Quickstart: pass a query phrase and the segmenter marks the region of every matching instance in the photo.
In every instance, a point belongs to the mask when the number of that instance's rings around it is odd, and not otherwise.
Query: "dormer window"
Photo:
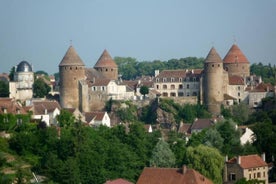
[[[174,82],[176,80],[173,78],[171,78],[171,82]]]

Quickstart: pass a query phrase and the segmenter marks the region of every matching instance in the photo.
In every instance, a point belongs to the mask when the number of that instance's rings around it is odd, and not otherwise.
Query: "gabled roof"
[[[222,63],[222,59],[221,58],[214,47],[212,47],[207,56],[205,60],[205,63]]]
[[[105,184],[134,184],[124,179],[120,178],[118,179],[117,179],[110,181],[110,180],[105,182]]]
[[[244,169],[254,168],[259,167],[267,166],[267,164],[260,156],[255,154],[256,155],[249,155],[243,156],[239,156],[240,158],[240,166]],[[235,157],[231,159],[226,163],[233,164],[237,164],[238,162],[237,157]]]
[[[223,60],[225,64],[226,63],[249,63],[248,59],[246,57],[242,52],[239,47],[235,44],[234,43],[226,55]]]
[[[162,70],[156,78],[174,78],[172,77],[177,78],[182,78],[186,76],[186,70],[163,70],[163,72]]]
[[[67,51],[59,65],[60,66],[84,66],[84,64],[80,57],[79,56],[76,51],[73,47],[74,46],[70,46]]]
[[[59,109],[60,110],[61,108],[58,102],[56,101],[37,101],[33,102],[33,107],[34,115],[38,115],[45,114],[45,110],[47,110],[47,113],[52,113],[55,109]]]
[[[273,85],[272,85],[269,83],[261,83],[254,88],[254,89],[248,91],[253,92],[273,92],[274,88]]]
[[[97,112],[95,111],[93,112],[86,112],[85,115],[85,119],[87,123],[88,121],[88,123],[92,121],[93,119],[97,121],[102,121],[106,112],[101,112],[97,111]]]
[[[191,127],[191,130],[198,129],[196,130],[200,130],[211,127],[213,124],[212,120],[208,119],[196,119],[193,123]]]
[[[244,78],[240,76],[238,76],[232,75],[234,76],[229,76],[229,85],[244,85]]]
[[[9,114],[27,114],[26,110],[20,105],[22,104],[20,104],[13,99],[11,98],[0,98],[0,114],[8,113]]]
[[[95,81],[95,82],[90,85],[92,86],[107,86],[110,82],[112,80],[108,79],[98,79],[96,80]]]
[[[210,180],[193,169],[186,168],[183,170],[184,169],[172,168],[144,168],[137,182],[137,184],[212,184],[212,180],[211,182]]]
[[[110,55],[107,51],[106,49],[105,49],[95,65],[94,68],[99,68],[103,67],[107,68],[111,67],[112,68],[117,68],[117,65]]]

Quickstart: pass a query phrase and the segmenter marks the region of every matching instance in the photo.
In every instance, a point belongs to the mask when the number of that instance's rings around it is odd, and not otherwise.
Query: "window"
[[[184,96],[184,93],[182,92],[178,92],[178,96],[181,97],[179,96]]]
[[[261,173],[259,171],[257,174],[257,178],[260,178],[261,177]]]
[[[174,82],[176,80],[173,78],[171,78],[171,82]]]
[[[193,92],[193,96],[197,96],[197,92]]]
[[[236,179],[236,174],[234,173],[230,173],[229,180],[231,181],[235,181]]]
[[[94,85],[93,90],[94,91],[96,91],[96,87]]]
[[[175,85],[171,85],[171,89],[175,89]]]
[[[159,82],[159,78],[156,78],[156,82]]]
[[[182,82],[182,78],[179,78],[179,81]]]
[[[239,91],[241,89],[239,85],[238,88]]]
[[[238,92],[238,96],[240,96],[240,92]]]
[[[175,97],[176,95],[176,93],[172,92],[170,95],[170,96]]]
[[[212,64],[212,67],[214,67],[214,64]]]
[[[168,80],[165,78],[163,78],[163,82],[166,82]]]
[[[179,86],[179,89],[183,89],[183,85],[181,83]]]
[[[159,89],[159,85],[156,85],[156,89]]]
[[[105,87],[103,85],[102,87],[102,91],[105,91]]]
[[[190,84],[187,84],[187,88],[188,90],[190,86],[188,85]]]
[[[187,96],[190,96],[189,92],[187,92]]]
[[[263,172],[263,177],[266,177],[265,172]]]
[[[167,89],[167,85],[163,85],[163,89]]]
[[[168,97],[168,93],[164,92],[163,95],[164,97]]]

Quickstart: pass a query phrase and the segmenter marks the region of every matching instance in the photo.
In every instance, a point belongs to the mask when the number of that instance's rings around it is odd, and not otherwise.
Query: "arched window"
[[[171,85],[171,89],[175,89],[175,85]]]
[[[167,85],[163,85],[163,89],[167,89]]]

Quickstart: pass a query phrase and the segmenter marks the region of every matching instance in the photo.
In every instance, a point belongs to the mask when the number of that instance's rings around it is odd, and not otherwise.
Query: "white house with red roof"
[[[105,112],[93,111],[95,112],[86,112],[85,115],[85,119],[86,123],[87,123],[91,126],[98,126],[103,125],[109,127],[111,127],[111,123],[109,115]]]
[[[260,156],[255,154],[255,155],[238,156],[230,159],[231,160],[227,160],[227,157],[226,159],[224,173],[224,184],[232,184],[236,183],[239,179],[245,178],[248,180],[255,179],[259,180],[264,181],[265,184],[268,184],[268,165],[265,161],[265,157],[264,153],[260,158]]]
[[[47,126],[53,125],[57,125],[57,115],[61,114],[60,113],[61,108],[58,102],[56,101],[50,101],[44,100],[40,101],[34,101],[32,102],[32,106],[30,110],[31,111],[33,112],[32,117],[32,119],[45,122]]]

